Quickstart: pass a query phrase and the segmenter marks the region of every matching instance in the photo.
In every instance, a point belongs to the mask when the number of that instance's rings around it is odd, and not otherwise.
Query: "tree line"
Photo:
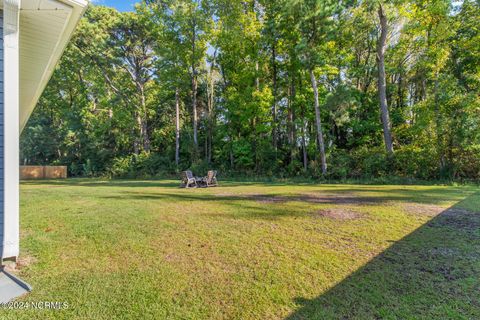
[[[71,175],[131,177],[171,174],[190,167],[197,171],[215,168],[226,174],[239,174],[341,178],[367,178],[393,175],[423,179],[480,179],[480,38],[479,34],[480,1],[420,0],[407,1],[269,0],[147,0],[138,4],[133,12],[121,13],[112,8],[93,5],[89,7],[21,137],[21,164],[67,164]]]

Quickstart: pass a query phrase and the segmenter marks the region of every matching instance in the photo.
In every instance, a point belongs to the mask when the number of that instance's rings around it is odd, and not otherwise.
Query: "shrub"
[[[464,149],[456,149],[452,150],[453,156],[454,174],[454,178],[471,179],[480,179],[480,145],[471,145]]]
[[[415,146],[410,145],[400,148],[395,151],[395,155],[393,159],[394,163],[394,173],[396,176],[407,177],[413,177],[421,179],[433,179],[438,177],[438,165],[437,156],[433,149],[425,149]]]
[[[387,156],[383,148],[379,147],[375,148],[365,148],[359,149],[351,153],[352,160],[352,173],[351,177],[356,178],[365,178],[369,179],[378,177],[382,177],[390,174],[388,169],[389,165],[387,160]]]
[[[172,167],[172,163],[168,157],[163,156],[158,153],[151,153],[146,153],[134,154],[115,158],[108,172],[110,177],[119,178],[143,178],[155,176],[159,176],[176,171],[174,167]]]
[[[352,177],[352,157],[344,150],[335,150],[328,159],[329,165],[330,163],[328,172],[329,178],[336,179],[341,179],[343,180]]]

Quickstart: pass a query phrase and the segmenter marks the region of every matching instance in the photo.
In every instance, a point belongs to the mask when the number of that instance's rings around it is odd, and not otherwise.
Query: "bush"
[[[328,169],[328,174],[329,178],[335,179],[339,179],[344,180],[352,176],[352,157],[344,150],[335,150],[331,155],[328,161],[329,165]]]
[[[197,160],[190,166],[189,170],[190,170],[195,174],[193,175],[201,176],[205,175],[209,169],[210,169],[208,164],[207,161],[203,160]]]
[[[302,173],[303,169],[303,163],[297,160],[293,160],[295,161],[290,162],[286,169],[286,172],[287,176],[291,177],[300,175]]]
[[[395,155],[393,159],[394,163],[394,175],[402,177],[414,177],[420,179],[434,179],[438,177],[438,165],[437,156],[433,150],[425,149],[415,146],[405,146],[395,151]]]
[[[471,145],[464,149],[456,149],[452,150],[453,156],[454,178],[469,179],[480,179],[480,145]]]
[[[456,179],[480,179],[480,145],[472,145],[465,149],[458,148],[449,150],[449,160],[444,167],[442,172],[438,155],[433,147],[429,148],[421,148],[417,146],[409,145],[396,149],[393,157],[389,158],[382,146],[356,149],[350,152],[340,149],[333,149],[328,156],[328,175],[323,177],[319,160],[309,160],[307,173],[303,171],[303,163],[297,159],[293,161],[286,167],[276,167],[273,161],[270,168],[259,168],[259,173],[254,170],[248,158],[236,159],[237,168],[234,170],[224,163],[220,165],[209,164],[204,160],[198,160],[190,164],[188,162],[182,163],[180,168],[176,167],[173,161],[159,153],[145,153],[129,155],[115,158],[108,169],[108,176],[115,178],[134,178],[163,177],[171,175],[177,175],[177,170],[184,170],[189,169],[197,175],[204,175],[209,169],[217,169],[223,177],[243,177],[251,179],[261,178],[289,178],[303,176],[309,179],[327,179],[338,180],[357,179],[375,181],[389,181],[395,177],[405,181],[410,179],[433,180],[441,178]],[[92,176],[97,174],[97,170],[90,161],[78,164],[72,163],[68,169],[71,174],[81,176]]]
[[[369,148],[360,148],[349,153],[344,150],[334,150],[329,158],[329,168],[328,177],[332,179],[339,179],[343,180],[351,178],[356,179],[375,179],[391,177],[427,179],[434,179],[438,177],[439,168],[436,160],[437,157],[433,150],[420,148],[415,146],[409,146],[396,149],[393,157],[389,159],[383,147]]]
[[[172,167],[172,163],[168,157],[162,156],[158,153],[141,153],[137,155],[133,154],[122,157],[115,158],[108,172],[110,177],[117,178],[143,178],[155,176],[161,176],[175,171],[175,166]]]
[[[369,179],[386,176],[390,174],[389,169],[389,164],[386,153],[383,148],[378,147],[369,149],[365,148],[359,149],[351,153],[351,173],[349,176],[353,178],[364,178]]]

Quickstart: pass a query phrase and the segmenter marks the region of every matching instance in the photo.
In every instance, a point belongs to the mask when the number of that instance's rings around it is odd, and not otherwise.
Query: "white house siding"
[[[0,61],[0,143],[0,265],[4,259],[16,259],[19,253],[19,135],[34,108],[82,14],[87,8],[88,0],[0,0],[1,19],[0,24],[1,46]]]
[[[3,85],[4,80],[3,65],[3,14],[3,10],[0,10],[0,257],[4,256],[3,255],[3,246],[4,238],[3,240],[4,230],[4,174],[3,170],[4,166],[4,128],[3,124],[4,124],[3,118],[4,114],[4,102],[3,98],[4,94]]]
[[[2,72],[3,76],[3,118],[2,125],[3,139],[2,143],[3,179],[3,230],[2,241],[3,245],[1,259],[9,258],[14,259],[18,256],[19,248],[19,75],[19,45],[18,37],[19,25],[19,10],[20,0],[4,0],[3,7],[3,68]]]

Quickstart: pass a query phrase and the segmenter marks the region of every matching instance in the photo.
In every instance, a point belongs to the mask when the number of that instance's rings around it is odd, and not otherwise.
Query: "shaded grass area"
[[[292,313],[288,319],[459,319],[480,319],[480,213],[464,209],[468,208],[480,208],[479,195],[469,198],[444,211],[426,224],[394,244],[378,256],[325,293],[314,299],[305,299],[299,296],[296,301],[303,307]]]
[[[272,183],[224,182],[219,188],[189,190],[179,189],[176,181],[83,180],[24,182],[21,189],[22,249],[18,275],[33,285],[34,291],[20,301],[66,301],[70,307],[65,310],[0,310],[0,317],[7,319],[295,319],[449,318],[468,319],[480,317],[480,250],[480,197],[475,187],[339,185]]]

